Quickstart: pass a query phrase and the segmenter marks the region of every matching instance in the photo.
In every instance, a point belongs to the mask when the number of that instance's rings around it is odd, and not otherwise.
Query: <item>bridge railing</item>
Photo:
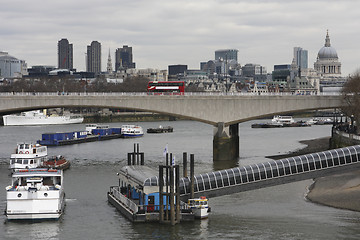
[[[0,96],[148,96],[147,92],[0,92]],[[295,93],[283,92],[277,93],[273,92],[263,93],[235,92],[227,92],[229,93],[221,92],[187,92],[183,95],[188,96],[306,96],[338,96],[342,93],[332,92],[324,92],[315,94],[303,95],[293,94]],[[170,96],[168,95],[155,95],[158,96]],[[179,97],[179,95],[174,95],[174,97]]]

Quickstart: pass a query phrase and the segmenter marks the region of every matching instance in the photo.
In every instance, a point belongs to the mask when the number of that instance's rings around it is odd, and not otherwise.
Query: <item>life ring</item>
[[[29,151],[26,151],[25,154],[29,154]]]
[[[21,152],[20,150],[19,154],[23,154],[22,150]]]

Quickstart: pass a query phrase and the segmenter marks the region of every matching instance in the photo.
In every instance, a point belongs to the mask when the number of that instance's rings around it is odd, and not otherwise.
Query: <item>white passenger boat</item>
[[[121,133],[123,137],[140,137],[144,135],[143,130],[141,126],[133,125],[122,125],[121,129]]]
[[[53,116],[51,115],[49,116],[45,114],[39,110],[34,110],[36,111],[23,112],[19,114],[9,115],[5,115],[3,116],[3,120],[4,126],[13,126],[36,125],[46,125],[65,124],[69,124],[82,123],[84,119],[85,118],[78,116]]]
[[[87,133],[87,135],[92,135],[92,130],[97,129],[108,129],[109,127],[108,125],[104,125],[92,124],[86,124],[85,129]]]
[[[7,198],[5,214],[8,220],[36,220],[59,219],[63,212],[65,204],[65,194],[63,188],[63,171],[61,170],[36,168],[38,169],[27,169],[14,172],[12,176],[12,184],[6,187],[6,198]]]
[[[192,212],[194,213],[196,219],[197,218],[203,219],[208,217],[210,210],[208,203],[208,199],[206,197],[202,196],[202,197],[188,200],[188,205]]]
[[[47,159],[47,147],[39,144],[27,143],[20,143],[15,150],[15,153],[11,154],[10,160],[10,164],[9,168],[13,171],[21,169],[27,169],[36,168],[42,166]]]
[[[294,124],[295,122],[292,116],[283,116],[277,115],[275,116],[274,116],[271,123],[277,125],[282,125],[286,124],[287,125]]]

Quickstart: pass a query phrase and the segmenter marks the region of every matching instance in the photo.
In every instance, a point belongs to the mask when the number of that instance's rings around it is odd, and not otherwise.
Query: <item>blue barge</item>
[[[121,128],[109,128],[105,129],[92,129],[92,135],[88,135],[86,131],[61,132],[55,133],[46,133],[42,134],[41,140],[38,140],[37,143],[47,146],[57,146],[75,144],[87,142],[99,141],[113,139],[122,137]]]

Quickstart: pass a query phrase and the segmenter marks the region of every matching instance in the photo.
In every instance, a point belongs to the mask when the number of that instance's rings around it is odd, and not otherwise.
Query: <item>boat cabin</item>
[[[32,169],[20,170],[16,172],[12,175],[12,185],[7,187],[7,191],[16,191],[27,190],[31,189],[44,190],[44,187],[48,189],[55,188],[59,189],[63,183],[62,176],[62,172],[63,171],[59,170],[40,168]]]
[[[41,146],[40,144],[24,143],[20,143],[15,150],[15,153],[11,154],[10,159],[10,164],[9,168],[13,170],[20,169],[24,169],[35,168],[41,166],[44,161],[46,161],[47,157],[47,147],[45,146]]]
[[[108,129],[109,127],[109,125],[105,125],[91,124],[86,124],[86,127],[85,128],[88,135],[92,135],[93,133],[92,131],[95,129]]]

